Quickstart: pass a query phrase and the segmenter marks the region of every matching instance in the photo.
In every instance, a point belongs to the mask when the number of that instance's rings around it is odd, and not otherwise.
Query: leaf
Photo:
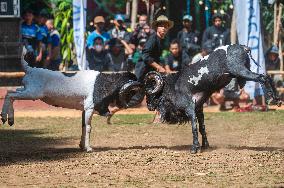
[[[60,35],[64,37],[61,37],[61,44],[64,44],[66,39],[66,34],[64,35],[62,34]]]
[[[63,60],[67,60],[66,59],[68,55],[68,48],[64,50],[66,51],[63,52]]]
[[[67,52],[67,60],[70,61],[71,59],[71,49],[69,47],[67,50],[68,54]]]
[[[68,20],[69,19],[65,18],[62,23],[61,27],[61,31],[65,31],[68,21]]]

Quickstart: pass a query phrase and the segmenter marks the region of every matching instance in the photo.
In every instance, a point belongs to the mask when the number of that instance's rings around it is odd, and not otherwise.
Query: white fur
[[[201,61],[203,60],[207,60],[209,57],[209,55],[207,55],[203,57],[202,56]]]
[[[221,46],[213,50],[216,51],[220,49],[225,51],[227,56],[227,52],[229,45],[224,45],[226,46]]]
[[[80,110],[85,112],[84,125],[82,128],[82,135],[80,145],[81,149],[88,151],[92,151],[90,144],[91,121],[94,110],[93,96],[96,79],[100,72],[90,70],[84,71],[79,71],[73,76],[69,77],[65,75],[58,71],[53,71],[45,69],[39,68],[35,68],[29,67],[27,63],[22,56],[22,64],[23,68],[26,73],[23,79],[23,83],[24,87],[20,88],[15,91],[8,91],[4,102],[2,111],[1,115],[3,120],[6,121],[8,116],[8,123],[13,125],[14,119],[14,113],[13,104],[14,100],[36,100],[40,99],[48,104],[61,107],[75,109]]]
[[[205,67],[201,67],[199,71],[198,69],[198,76],[189,76],[189,78],[188,82],[196,86],[201,79],[204,74],[209,74],[209,71],[206,65]]]

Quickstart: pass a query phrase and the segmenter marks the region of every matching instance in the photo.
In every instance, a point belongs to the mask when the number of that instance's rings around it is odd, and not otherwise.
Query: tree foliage
[[[51,2],[54,6],[52,12],[54,16],[54,25],[58,30],[60,32],[61,40],[61,49],[62,57],[65,67],[68,67],[68,64],[75,56],[73,52],[74,45],[73,38],[73,33],[74,31],[72,23],[72,0],[51,0]]]

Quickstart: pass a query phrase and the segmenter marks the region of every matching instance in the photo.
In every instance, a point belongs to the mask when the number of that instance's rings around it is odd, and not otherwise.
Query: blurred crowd
[[[112,20],[107,20],[102,16],[96,16],[93,20],[93,30],[87,32],[86,45],[86,56],[89,70],[118,72],[119,71],[134,71],[138,79],[142,80],[146,73],[152,70],[160,72],[169,73],[176,72],[193,63],[198,63],[199,60],[208,55],[217,47],[230,44],[230,29],[223,27],[223,15],[219,13],[215,13],[212,17],[212,25],[206,29],[201,33],[192,29],[193,17],[185,14],[182,18],[183,28],[177,33],[175,38],[169,42],[168,46],[164,46],[165,36],[169,29],[175,24],[165,16],[161,15],[150,24],[147,15],[142,14],[138,18],[138,22],[134,29],[130,29],[129,25],[126,21],[125,16],[121,14],[116,14]],[[35,17],[32,11],[28,10],[23,14],[22,33],[22,39],[23,43],[32,55],[29,61],[32,66],[46,68],[52,70],[59,70],[60,64],[62,60],[60,49],[60,36],[54,25],[53,20],[49,18],[47,12],[42,11]],[[209,103],[215,104],[219,104],[222,111],[226,109],[225,101],[233,101],[232,106],[238,109],[240,101],[247,101],[249,96],[243,89],[239,89],[238,84],[234,78],[230,84],[220,91],[213,94]],[[279,70],[280,63],[278,55],[278,47],[272,46],[267,52],[265,56],[267,70]],[[284,84],[280,77],[280,84]],[[106,25],[112,25],[108,29]]]

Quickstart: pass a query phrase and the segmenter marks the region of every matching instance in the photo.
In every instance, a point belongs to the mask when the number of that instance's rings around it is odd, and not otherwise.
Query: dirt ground
[[[271,112],[247,113],[205,113],[208,137],[211,148],[196,155],[189,154],[192,139],[191,128],[187,125],[154,125],[150,123],[154,114],[116,115],[113,119],[113,124],[107,126],[103,117],[95,117],[91,141],[94,148],[94,153],[87,153],[80,151],[78,145],[81,133],[80,122],[80,117],[17,117],[14,127],[0,126],[0,187],[284,187],[284,111],[273,111]]]

